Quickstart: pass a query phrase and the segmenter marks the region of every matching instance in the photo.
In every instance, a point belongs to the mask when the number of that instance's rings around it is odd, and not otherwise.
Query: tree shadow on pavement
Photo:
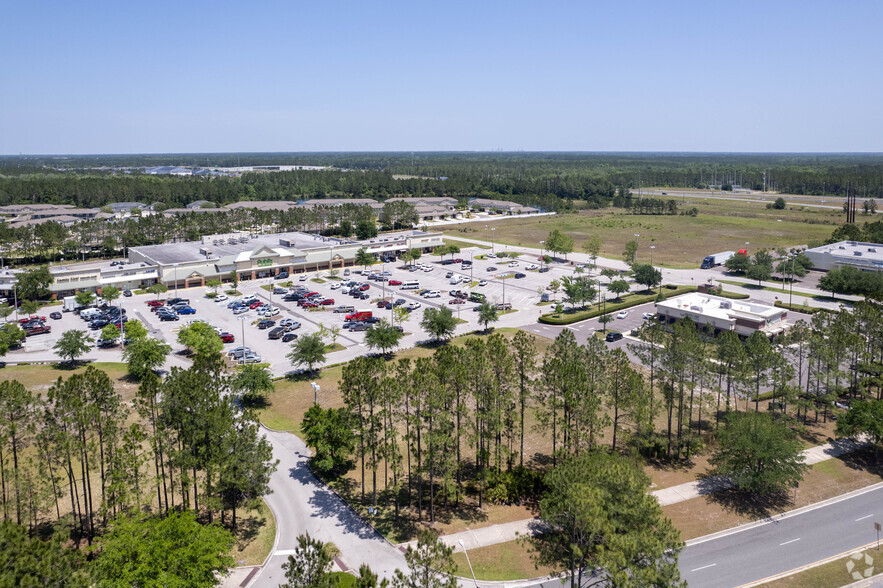
[[[314,488],[314,493],[309,500],[311,517],[325,519],[336,519],[338,526],[342,527],[347,532],[352,533],[362,539],[369,539],[376,538],[375,532],[369,525],[365,524],[357,514],[353,512],[343,499],[316,478],[307,467],[289,468],[289,474],[291,478],[300,482],[304,485]]]

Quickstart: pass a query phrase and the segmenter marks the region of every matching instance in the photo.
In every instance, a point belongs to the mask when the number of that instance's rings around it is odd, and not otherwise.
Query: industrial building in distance
[[[864,271],[883,271],[883,245],[879,244],[850,241],[842,241],[805,250],[804,253],[812,263],[812,269],[827,271],[847,266],[851,266]]]

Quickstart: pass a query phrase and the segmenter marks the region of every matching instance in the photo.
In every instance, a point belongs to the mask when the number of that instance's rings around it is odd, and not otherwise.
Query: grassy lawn
[[[532,548],[519,541],[510,541],[490,546],[468,550],[469,558],[477,579],[485,581],[509,581],[546,576],[553,572],[552,568],[535,566],[531,556]],[[454,561],[457,567],[456,574],[461,577],[468,578],[472,577],[466,558],[462,552],[454,553]]]
[[[835,586],[844,586],[860,580],[851,574],[855,573],[862,574],[868,567],[865,557],[870,556],[874,561],[872,574],[880,573],[881,567],[879,561],[881,553],[872,548],[858,554],[854,554],[786,577],[763,585],[772,588],[823,588]],[[852,561],[852,573],[850,573],[848,565]]]
[[[455,239],[447,238],[443,238],[443,242],[447,245],[453,245],[458,247],[462,250],[471,247],[481,249],[489,249],[492,247],[485,245],[481,245]]]
[[[690,199],[689,207],[696,206],[700,211],[698,217],[678,216],[628,215],[617,209],[589,210],[575,214],[509,219],[496,225],[494,240],[498,243],[521,246],[539,247],[539,241],[545,240],[554,228],[573,236],[577,252],[592,235],[599,235],[603,242],[601,256],[621,259],[627,241],[633,240],[635,232],[640,234],[638,261],[649,261],[649,245],[655,245],[653,263],[674,267],[697,268],[705,255],[718,251],[742,249],[746,240],[751,240],[751,249],[787,247],[806,244],[812,240],[824,241],[843,220],[842,215],[833,210],[801,211],[797,210],[767,211],[764,203],[748,203],[713,200]],[[465,236],[484,240],[484,230],[470,223],[447,226],[445,233],[447,237]]]
[[[0,378],[7,380],[17,380],[30,390],[44,394],[58,378],[67,379],[72,375],[85,372],[87,365],[91,365],[107,373],[124,400],[129,401],[134,397],[138,387],[137,382],[128,380],[125,363],[96,362],[89,364],[84,364],[74,369],[67,369],[59,364],[43,365],[19,365],[0,368]]]
[[[234,557],[237,565],[260,565],[272,549],[275,538],[275,521],[269,508],[262,499],[257,510],[244,513],[238,513],[236,537],[236,542],[230,554]]]

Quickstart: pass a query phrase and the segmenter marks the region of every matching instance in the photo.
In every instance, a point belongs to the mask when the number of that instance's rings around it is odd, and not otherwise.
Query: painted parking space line
[[[800,538],[796,538],[779,544],[782,546],[790,544],[795,542],[800,541]]]
[[[716,563],[712,563],[714,564],[711,564],[704,566],[691,570],[691,572],[694,572],[710,568],[716,566]]]

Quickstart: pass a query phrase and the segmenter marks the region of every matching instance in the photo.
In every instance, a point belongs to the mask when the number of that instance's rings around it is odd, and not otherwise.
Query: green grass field
[[[750,241],[749,249],[791,247],[827,239],[835,227],[843,222],[842,213],[823,209],[801,210],[767,210],[764,204],[691,198],[684,207],[698,207],[699,216],[659,216],[626,214],[620,209],[588,210],[576,214],[508,219],[495,225],[494,241],[498,244],[538,247],[554,228],[571,236],[575,242],[575,250],[581,252],[583,244],[593,235],[599,235],[603,242],[601,256],[621,259],[626,243],[639,235],[638,261],[649,262],[651,253],[650,246],[654,246],[653,263],[672,267],[696,268],[705,255],[719,251],[741,249]],[[446,238],[466,237],[484,239],[484,230],[475,223],[463,223],[445,228]]]

